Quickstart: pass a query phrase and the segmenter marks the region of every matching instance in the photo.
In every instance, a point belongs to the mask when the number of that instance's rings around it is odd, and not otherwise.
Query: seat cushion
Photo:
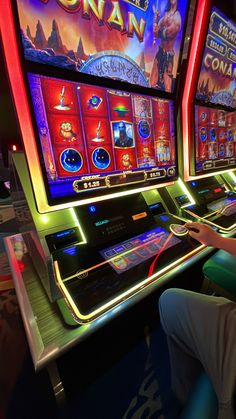
[[[218,402],[216,394],[208,377],[204,372],[199,377],[195,385],[188,402],[181,414],[179,419],[217,419],[218,413]]]
[[[230,293],[236,297],[236,257],[229,254],[229,253],[222,250],[219,250],[211,257],[207,260],[203,266],[203,270],[204,276],[208,278],[212,282],[216,284]]]

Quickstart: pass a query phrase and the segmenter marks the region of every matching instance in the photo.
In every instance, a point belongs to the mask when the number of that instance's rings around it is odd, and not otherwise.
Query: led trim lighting
[[[192,115],[192,108],[194,100],[194,97],[198,80],[198,70],[200,65],[201,55],[201,51],[203,50],[205,41],[205,34],[202,29],[207,27],[207,24],[209,17],[211,1],[207,0],[198,0],[196,8],[196,15],[194,24],[194,28],[190,50],[188,63],[186,73],[186,78],[182,102],[182,120],[183,142],[183,151],[184,173],[184,181],[196,179],[196,176],[190,176],[190,145],[192,130],[192,123],[191,119]],[[202,177],[207,177],[203,175]]]
[[[135,285],[128,290],[122,293],[97,309],[93,311],[87,315],[82,314],[67,289],[61,277],[58,262],[54,260],[54,267],[57,283],[66,301],[68,306],[71,311],[73,316],[79,323],[83,323],[92,321],[96,319],[104,314],[120,303],[132,297],[139,292],[145,287],[149,285],[158,279],[166,273],[171,270],[180,266],[185,260],[189,259],[197,253],[206,247],[205,245],[200,245],[198,247],[187,254],[181,258],[170,264],[156,273]],[[78,275],[74,275],[75,278]]]
[[[179,184],[182,189],[187,196],[189,200],[191,205],[195,205],[196,203],[196,202],[190,193],[185,184],[182,180],[183,179],[179,178],[178,181]],[[181,208],[185,208],[185,207],[189,206],[189,203],[182,205]]]
[[[230,232],[236,228],[236,223],[232,224],[231,226],[227,228],[221,227],[221,226],[217,224],[212,221],[208,220],[207,217],[217,214],[218,211],[214,212],[209,215],[209,214],[206,216],[200,216],[196,214],[189,210],[185,209],[186,212],[195,218],[197,217],[197,218],[203,222],[204,222],[218,228],[220,231],[225,232],[225,233]]]
[[[82,238],[82,241],[81,242],[77,242],[77,245],[86,244],[87,242],[87,240],[84,233],[77,216],[74,208],[70,208],[69,210],[71,213],[71,214],[76,226],[78,227],[80,234]]]
[[[189,232],[187,228],[185,226],[185,228],[182,232],[178,232],[178,234],[175,233],[175,227],[174,229],[175,224],[171,224],[170,226],[170,230],[172,233],[173,234],[178,236],[179,237],[187,235]]]
[[[236,177],[236,176],[234,172],[230,171],[231,172],[228,172],[230,176],[234,182],[236,186]],[[236,187],[235,185],[234,187],[235,190]]]
[[[224,170],[208,173],[194,176],[192,175],[185,178],[184,176],[184,178],[186,181],[202,179],[202,178],[206,178],[214,176],[221,175],[225,173],[229,173],[229,169],[224,169]]]

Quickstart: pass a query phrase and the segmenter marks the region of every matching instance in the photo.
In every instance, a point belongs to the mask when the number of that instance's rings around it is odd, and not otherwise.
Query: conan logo
[[[127,22],[125,22],[124,16],[123,16],[119,1],[111,1],[112,9],[109,13],[105,18],[106,0],[56,0],[59,6],[63,8],[67,12],[72,13],[76,13],[81,9],[82,14],[82,18],[89,20],[91,19],[91,12],[97,20],[99,26],[102,26],[106,23],[110,30],[115,29],[121,31],[124,35],[126,32],[128,37],[133,37],[134,32],[141,43],[143,40],[144,31],[146,26],[146,21],[142,18],[140,18],[140,22],[138,22],[133,12],[128,12]],[[49,0],[39,0],[44,3],[47,4]]]
[[[204,64],[207,69],[211,69],[213,72],[217,72],[223,75],[232,79],[236,79],[236,66],[233,70],[233,66],[232,63],[226,62],[223,61],[223,60],[208,53],[207,53],[204,59]]]

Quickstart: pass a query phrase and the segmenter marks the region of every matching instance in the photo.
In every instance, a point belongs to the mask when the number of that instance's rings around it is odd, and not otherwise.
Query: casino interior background
[[[150,283],[146,288],[146,283],[138,284],[137,292],[129,293],[136,285],[135,275],[146,275],[146,255],[139,253],[143,260],[142,269],[134,270],[133,278],[121,262],[113,270],[109,267],[108,276],[113,278],[120,269],[128,288],[128,299],[124,291],[118,302],[107,311],[102,311],[109,298],[110,289],[102,283],[107,294],[97,303],[96,297],[101,295],[101,285],[93,288],[94,299],[86,296],[86,303],[74,311],[75,320],[68,314],[67,305],[73,306],[69,298],[66,305],[63,299],[58,298],[58,290],[53,286],[47,293],[54,303],[50,302],[43,287],[37,279],[41,259],[36,259],[36,267],[29,262],[29,245],[34,258],[35,237],[28,235],[27,227],[35,210],[30,203],[30,210],[24,203],[25,198],[19,186],[18,174],[14,171],[10,173],[11,158],[7,153],[15,146],[18,151],[23,149],[18,117],[19,109],[11,93],[11,80],[4,56],[6,48],[1,41],[0,72],[0,135],[2,154],[0,177],[4,184],[11,178],[12,198],[7,194],[0,197],[1,231],[1,254],[5,271],[4,279],[11,282],[11,273],[6,260],[3,238],[7,237],[6,244],[21,310],[20,315],[12,283],[0,297],[0,319],[4,331],[0,339],[0,359],[4,360],[0,368],[0,387],[5,389],[0,400],[0,418],[38,418],[125,419],[169,419],[178,417],[178,404],[173,400],[170,388],[170,370],[165,337],[159,325],[158,308],[158,299],[163,290],[172,286],[200,291],[203,279],[202,266],[213,250],[199,248],[198,244],[193,242],[178,250],[177,256],[185,258],[189,251],[194,255],[180,266],[171,248],[167,249],[169,257],[174,259],[174,273],[166,270],[163,255],[158,255],[158,262],[164,270],[164,281]],[[162,235],[166,228],[165,213],[173,210],[173,218],[167,222],[184,224],[174,204],[167,200],[172,193],[171,187],[162,188],[159,199],[165,211],[159,214],[151,191],[143,193],[156,218],[163,217],[158,230],[151,230],[153,234]],[[188,23],[186,28],[185,41],[180,72],[180,86],[177,93],[179,107],[188,63],[189,44],[194,23],[195,0],[190,2]],[[147,210],[144,202],[131,194],[119,200],[117,206],[107,204],[110,213],[122,223],[120,216],[121,209],[127,218],[131,207],[135,205],[140,215]],[[68,276],[68,271],[63,270],[75,249],[71,247],[67,253],[61,251],[61,234],[55,237],[55,229],[47,237],[49,250],[57,239],[59,267],[62,275]],[[93,229],[89,234],[92,223],[82,205],[79,210],[81,223],[86,227],[87,239],[94,240],[96,247],[101,240]],[[232,3],[215,0],[212,4],[236,23],[236,0]],[[126,225],[130,236],[145,242],[148,238],[145,232],[149,224],[144,224],[137,232],[133,226]],[[98,260],[114,250],[114,243],[104,240]],[[32,91],[39,82],[43,84],[44,69],[38,78],[37,67],[33,67],[37,77],[33,74],[30,87]],[[27,305],[29,300],[22,287],[25,281],[35,312]],[[116,248],[131,245],[130,240],[115,240]],[[27,238],[27,246],[15,235],[24,233]],[[87,296],[92,290],[83,289],[75,291]],[[148,273],[152,276],[155,266],[155,258],[153,253],[153,264]],[[94,315],[93,305],[98,305],[99,316]],[[45,83],[44,92],[50,91],[52,85]],[[97,207],[103,211],[105,206],[95,200]],[[89,263],[86,247],[82,257]],[[38,231],[43,235],[41,225],[36,221]],[[101,132],[98,124],[96,134],[97,141]],[[119,297],[119,284],[115,283],[116,291]],[[125,84],[124,91],[133,89]],[[125,131],[129,132],[130,127],[127,122]],[[146,125],[141,126],[144,137]],[[118,129],[114,123],[114,137]],[[94,221],[100,227],[100,218]],[[24,164],[19,163],[23,174]],[[106,211],[103,220],[107,220],[108,216]],[[107,94],[107,102],[113,100]],[[20,262],[15,256],[15,250],[19,256]],[[182,240],[178,237],[173,245]],[[116,197],[103,202],[112,202]],[[53,226],[58,221],[51,219]],[[69,291],[74,292],[73,283]],[[70,234],[70,227],[64,235]],[[110,89],[114,86],[107,82]],[[119,236],[119,232],[110,232]],[[132,268],[137,269],[133,261]],[[65,106],[62,101],[58,106]],[[56,220],[56,212],[52,215]],[[32,191],[29,186],[29,196]],[[80,324],[76,323],[79,317]],[[74,267],[70,265],[71,272]]]

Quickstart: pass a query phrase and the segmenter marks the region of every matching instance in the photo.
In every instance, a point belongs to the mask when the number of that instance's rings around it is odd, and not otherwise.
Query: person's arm
[[[164,16],[158,20],[157,28],[157,32],[159,30],[166,25],[166,16]]]
[[[171,20],[170,18],[169,21],[166,27],[165,31],[165,35],[167,39],[174,39],[177,35],[181,28],[181,17],[178,11]]]
[[[223,237],[209,226],[208,225],[195,222],[190,222],[185,224],[185,225],[189,230],[189,235],[203,244],[227,251],[228,252],[234,256],[236,256],[236,239],[234,238],[227,238]]]
[[[158,77],[158,67],[157,58],[155,58],[153,64],[150,76],[150,85],[151,87],[155,87],[157,83]]]

